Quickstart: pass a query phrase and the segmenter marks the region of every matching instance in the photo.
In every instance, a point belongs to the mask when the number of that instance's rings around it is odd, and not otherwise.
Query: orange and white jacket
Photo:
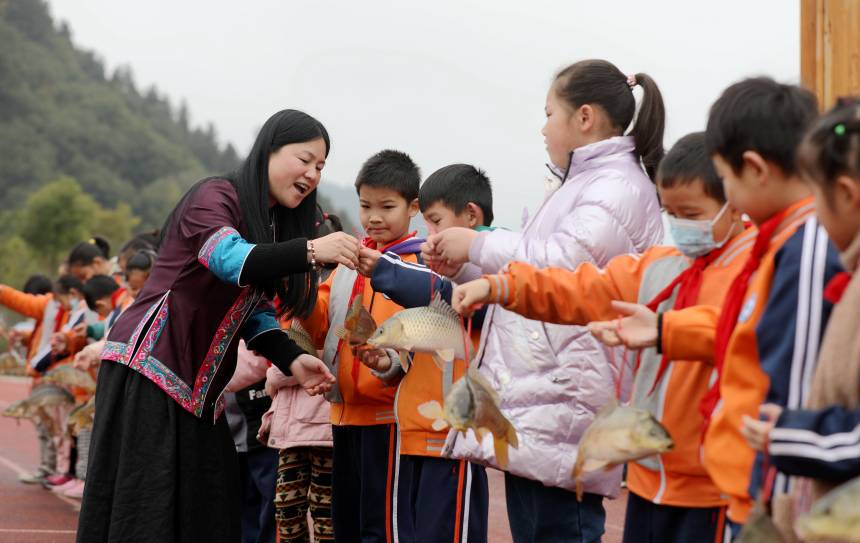
[[[624,255],[613,258],[603,270],[589,263],[582,264],[572,271],[558,268],[538,269],[523,263],[511,263],[506,273],[490,277],[491,299],[528,318],[552,323],[582,325],[595,320],[610,320],[618,317],[609,304],[613,299],[644,304],[649,302],[690,265],[691,261],[674,247],[658,246],[645,251],[642,255]],[[675,447],[670,453],[628,464],[627,484],[630,491],[654,503],[682,507],[713,507],[725,505],[726,501],[705,470],[699,457],[703,419],[696,408],[709,387],[715,372],[712,364],[695,358],[675,358],[651,394],[662,356],[652,348],[642,352],[640,366],[634,380],[632,403],[652,413],[667,429],[674,439]],[[704,304],[720,304],[727,289],[745,261],[755,235],[755,229],[749,229],[730,240],[721,256],[704,269],[698,302]],[[661,304],[657,311],[663,311],[674,306],[677,288],[672,296]]]
[[[826,282],[839,268],[838,257],[823,228],[817,223],[811,198],[805,198],[789,207],[748,285],[739,317],[728,343],[719,385],[720,400],[712,415],[704,440],[704,463],[714,482],[729,498],[728,518],[742,525],[749,515],[755,495],[762,484],[762,457],[750,448],[740,432],[743,415],[758,418],[759,406],[766,401],[788,407],[803,405],[813,371],[821,335],[830,312],[830,304],[824,301],[822,292]],[[673,359],[713,359],[716,327],[719,317],[719,303],[708,306],[698,306],[663,313],[661,335],[662,351]],[[774,496],[789,492],[790,480],[780,473],[775,479]],[[695,411],[698,405],[689,405],[689,412]]]

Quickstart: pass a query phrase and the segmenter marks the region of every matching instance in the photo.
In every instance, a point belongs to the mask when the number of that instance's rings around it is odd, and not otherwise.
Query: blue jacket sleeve
[[[835,406],[816,411],[800,410],[787,410],[782,413],[775,428],[771,431],[769,450],[771,461],[780,471],[788,474],[823,479],[834,482],[841,482],[860,475],[860,409],[849,410]]]
[[[371,278],[371,285],[374,291],[382,293],[397,304],[405,308],[421,307],[429,305],[436,293],[440,293],[443,300],[450,304],[453,290],[453,285],[450,280],[434,272],[429,268],[421,264],[404,262],[395,253],[385,253],[380,258]]]
[[[811,218],[783,246],[776,255],[772,284],[765,309],[756,328],[756,337],[761,367],[770,377],[770,387],[765,401],[792,409],[799,409],[805,404],[813,368],[816,361],[822,337],[833,306],[823,298],[823,290],[832,277],[842,270],[837,251],[822,228]]]
[[[380,258],[371,278],[371,285],[374,291],[382,293],[397,304],[405,308],[428,306],[437,292],[440,296],[447,303],[451,303],[454,284],[451,280],[434,272],[428,267],[422,264],[405,262],[397,255],[393,253],[385,253]],[[487,308],[482,308],[473,315],[473,326],[481,328]]]

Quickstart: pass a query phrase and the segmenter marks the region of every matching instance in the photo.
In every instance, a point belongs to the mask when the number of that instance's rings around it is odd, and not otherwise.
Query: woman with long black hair
[[[316,302],[317,264],[357,265],[359,244],[355,238],[340,232],[315,240],[316,189],[331,144],[323,124],[300,111],[286,110],[275,114],[265,123],[247,159],[232,178],[206,178],[194,186],[172,212],[165,225],[157,260],[141,293],[110,331],[100,370],[89,467],[77,538],[78,542],[238,542],[240,538],[240,496],[236,452],[224,417],[222,391],[234,372],[239,338],[285,373],[293,375],[311,395],[327,391],[335,379],[321,360],[303,352],[280,330],[276,316],[307,316]]]

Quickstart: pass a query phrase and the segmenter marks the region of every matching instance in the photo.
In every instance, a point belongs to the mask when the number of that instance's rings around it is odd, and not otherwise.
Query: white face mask
[[[685,255],[691,258],[702,256],[716,249],[723,247],[730,238],[734,229],[734,224],[723,240],[719,242],[714,240],[713,227],[720,219],[729,207],[727,202],[713,220],[697,220],[681,219],[671,216],[667,217],[672,237],[679,250]]]

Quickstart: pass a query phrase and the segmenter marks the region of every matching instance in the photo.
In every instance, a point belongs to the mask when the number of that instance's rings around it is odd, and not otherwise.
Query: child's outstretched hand
[[[455,287],[452,296],[452,305],[455,310],[462,315],[469,316],[481,305],[488,303],[490,294],[490,284],[489,280],[482,278]]]
[[[302,386],[308,394],[312,396],[324,393],[330,390],[333,383],[335,383],[335,378],[322,360],[308,354],[302,354],[293,361],[290,365],[290,371],[296,379]]]
[[[369,368],[382,374],[391,368],[391,360],[385,351],[381,349],[377,349],[369,347],[361,347],[356,350],[356,355],[363,364]]]
[[[655,346],[658,334],[657,325],[657,314],[644,305],[617,301],[612,301],[613,309],[625,317],[611,321],[597,321],[589,323],[588,327],[593,336],[603,343],[609,346],[623,345],[630,349],[641,349]]]
[[[469,261],[469,250],[474,239],[478,236],[478,232],[465,227],[452,227],[428,237],[426,242],[422,246],[422,255],[426,261],[442,261],[450,265],[460,265]]]
[[[360,274],[366,277],[371,277],[378,263],[379,259],[382,255],[379,251],[365,247],[361,247],[359,251],[359,259],[358,270]]]
[[[782,412],[782,407],[775,404],[765,404],[760,407],[760,415],[766,420],[760,420],[744,415],[742,419],[741,433],[746,440],[750,447],[759,452],[766,452],[770,441],[770,433],[776,425],[776,422]]]

